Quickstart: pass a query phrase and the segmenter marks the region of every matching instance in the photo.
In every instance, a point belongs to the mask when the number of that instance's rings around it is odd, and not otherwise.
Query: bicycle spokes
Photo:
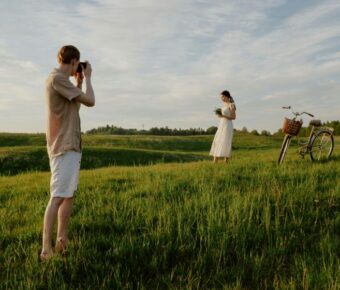
[[[333,148],[333,138],[332,136],[329,132],[325,131],[321,132],[317,135],[315,137],[312,144],[311,155],[312,160],[317,160],[319,161],[324,160],[329,158],[332,152]]]

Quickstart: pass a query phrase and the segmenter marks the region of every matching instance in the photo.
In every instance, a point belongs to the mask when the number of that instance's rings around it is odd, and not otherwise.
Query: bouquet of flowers
[[[214,111],[217,116],[222,116],[222,112],[221,108],[216,108]]]

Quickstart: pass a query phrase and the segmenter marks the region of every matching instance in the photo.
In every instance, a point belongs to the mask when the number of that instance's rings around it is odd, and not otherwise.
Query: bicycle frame
[[[329,149],[328,158],[331,154],[333,150],[334,144],[333,135],[334,129],[324,126],[322,126],[320,121],[312,121],[311,124],[311,129],[308,138],[308,142],[300,142],[298,135],[294,135],[286,134],[283,141],[279,158],[279,165],[283,162],[286,152],[293,137],[297,137],[297,144],[300,150],[298,151],[303,159],[306,154],[310,154],[312,161],[316,158],[315,152],[319,152],[319,159],[321,152],[322,148],[325,148],[322,141],[326,136],[330,136],[329,141],[331,145]],[[297,122],[296,118],[304,114],[308,115],[313,118],[315,116],[307,112],[294,112],[290,106],[286,107],[282,107],[283,109],[287,109],[291,110],[294,116],[293,120]],[[315,141],[321,136],[322,140],[316,145],[314,145]],[[303,123],[301,118],[299,122]]]
[[[296,136],[297,140],[297,144],[300,146],[299,149],[299,153],[303,159],[306,154],[310,154],[309,153],[311,149],[311,145],[313,140],[313,137],[320,131],[319,129],[316,133],[315,126],[312,126],[307,142],[300,142],[299,140],[299,136]]]
[[[299,149],[299,153],[303,159],[305,155],[310,153],[312,149],[313,138],[314,140],[315,136],[317,136],[319,132],[324,131],[328,131],[332,136],[334,133],[334,129],[329,127],[322,126],[317,128],[317,130],[315,126],[312,126],[307,142],[299,142],[299,136],[296,136],[297,140],[297,144],[300,146]]]

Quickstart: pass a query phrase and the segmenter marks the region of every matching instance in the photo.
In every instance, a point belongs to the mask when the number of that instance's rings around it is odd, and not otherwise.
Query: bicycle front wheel
[[[334,140],[333,136],[330,131],[325,130],[321,130],[323,131],[318,132],[312,140],[311,145],[310,156],[312,161],[320,161],[327,160],[331,155],[333,151],[334,145]]]
[[[289,135],[285,135],[281,148],[280,155],[279,154],[278,164],[282,164],[283,162],[288,148],[291,140],[291,136]]]

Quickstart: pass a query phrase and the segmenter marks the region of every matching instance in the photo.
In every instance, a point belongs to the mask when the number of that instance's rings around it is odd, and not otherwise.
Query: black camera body
[[[82,67],[85,69],[87,65],[87,63],[85,62],[80,62],[77,69],[77,73],[82,73]]]

